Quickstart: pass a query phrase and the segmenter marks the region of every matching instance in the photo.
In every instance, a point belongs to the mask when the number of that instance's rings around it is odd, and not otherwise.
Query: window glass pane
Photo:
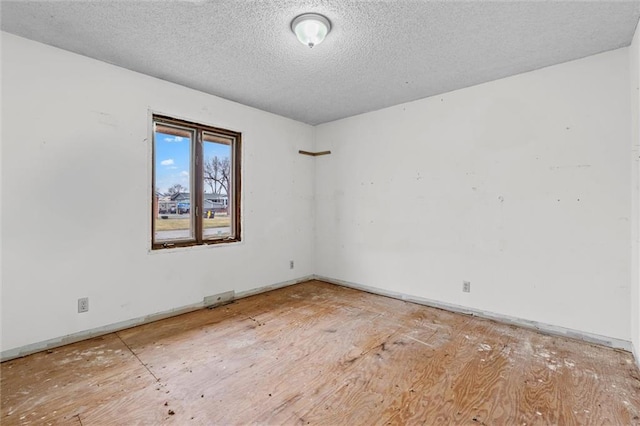
[[[156,123],[154,131],[154,169],[155,199],[154,242],[160,242],[193,239],[193,223],[191,209],[193,202],[190,190],[193,173],[191,167],[193,131],[177,127]]]
[[[203,182],[203,233],[205,239],[220,238],[233,237],[233,209],[234,201],[232,196],[233,192],[233,160],[232,156],[233,138],[210,133],[203,133],[203,155],[204,159]]]

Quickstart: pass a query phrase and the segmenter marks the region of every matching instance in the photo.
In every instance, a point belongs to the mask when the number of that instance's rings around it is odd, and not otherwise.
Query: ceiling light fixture
[[[331,29],[331,23],[326,17],[319,14],[311,13],[305,13],[297,17],[292,21],[291,26],[292,31],[295,33],[299,41],[311,48],[323,41]]]

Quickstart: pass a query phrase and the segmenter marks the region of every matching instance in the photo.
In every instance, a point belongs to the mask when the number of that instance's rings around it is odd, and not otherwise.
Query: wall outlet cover
[[[89,301],[88,297],[83,297],[85,298],[79,298],[78,301],[78,313],[81,313],[88,312],[89,308]]]

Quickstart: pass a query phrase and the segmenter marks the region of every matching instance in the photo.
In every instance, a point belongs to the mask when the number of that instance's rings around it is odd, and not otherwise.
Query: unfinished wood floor
[[[313,281],[244,299],[211,310],[207,309],[96,338],[1,364],[1,424],[30,424],[127,425],[138,424],[315,424],[338,425],[411,424],[527,425],[534,424],[640,424],[640,377],[630,354],[562,338],[547,336],[523,329]]]

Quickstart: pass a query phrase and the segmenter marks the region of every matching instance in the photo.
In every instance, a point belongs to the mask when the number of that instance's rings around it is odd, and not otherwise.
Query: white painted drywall
[[[637,354],[639,339],[637,231],[633,238],[636,255],[632,259],[630,223],[632,178],[637,188],[637,162],[628,163],[628,140],[638,141],[638,111],[640,95],[629,96],[629,52],[632,58],[632,89],[638,80],[638,33],[631,47],[331,123],[315,128],[2,32],[2,347],[5,351],[197,303],[205,296],[235,289],[236,293],[315,274],[391,291],[634,342]],[[150,155],[148,119],[149,109],[243,132],[243,243],[232,245],[149,253],[150,220]],[[332,149],[332,155],[314,158],[297,155],[297,149]],[[76,298],[90,296],[90,312],[76,314]],[[471,280],[472,293],[461,293],[462,280]],[[296,259],[296,270],[288,270],[288,259]],[[634,222],[638,222],[638,207],[634,204]]]
[[[632,211],[631,215],[632,231],[631,286],[631,337],[637,362],[640,366],[640,328],[640,28],[636,28],[636,33],[629,48],[630,68],[631,118],[631,139],[632,153],[631,157],[632,177]]]
[[[312,275],[313,225],[313,158],[299,155],[297,149],[312,149],[314,128],[310,126],[2,32],[2,316],[2,351],[200,302],[203,297],[230,290],[238,292]],[[150,253],[150,171],[149,110],[243,132],[243,241],[238,244]],[[78,297],[90,297],[90,311],[82,315],[75,312]],[[289,270],[289,259],[295,259],[295,270]]]
[[[318,126],[315,149],[332,151],[331,155],[316,159],[316,274],[339,280],[629,341],[630,337],[630,172],[629,151],[630,129],[628,52],[626,48]],[[462,280],[471,281],[471,293],[462,293]]]

